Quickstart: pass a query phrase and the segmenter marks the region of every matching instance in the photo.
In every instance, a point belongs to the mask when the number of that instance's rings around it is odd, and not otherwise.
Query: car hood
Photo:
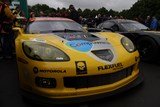
[[[136,33],[142,35],[147,35],[160,36],[160,32],[158,31],[132,31],[129,33]]]
[[[104,32],[104,35],[100,33],[99,34],[97,33],[89,34],[91,33],[84,33],[79,32],[75,33],[65,33],[39,34],[31,34],[33,35],[23,37],[23,41],[26,40],[38,42],[40,42],[44,43],[49,44],[58,48],[62,50],[67,54],[70,56],[77,55],[86,55],[86,57],[89,56],[99,59],[98,57],[102,55],[102,56],[108,54],[108,57],[111,57],[111,59],[107,59],[111,62],[114,62],[117,57],[117,51],[115,50],[119,49],[116,47],[123,47],[121,44],[120,39],[121,37],[117,35],[115,38],[111,39],[112,38],[110,34],[105,34]],[[108,39],[106,35],[110,35],[108,37]],[[117,40],[114,39],[117,38]],[[103,61],[102,59],[101,61]]]
[[[114,43],[113,42],[111,39],[108,39],[100,34],[94,33],[93,34],[87,33],[83,33],[79,32],[77,33],[63,33],[41,34],[36,34],[29,36],[28,35],[29,39],[29,40],[39,42],[41,42],[53,45],[61,48],[65,48],[79,51],[83,52],[87,52],[91,50],[98,50],[112,47],[113,49],[113,46],[118,45],[118,46],[121,45],[120,42],[120,40]]]
[[[144,33],[152,34],[157,35],[159,35],[160,37],[160,31],[144,31]]]

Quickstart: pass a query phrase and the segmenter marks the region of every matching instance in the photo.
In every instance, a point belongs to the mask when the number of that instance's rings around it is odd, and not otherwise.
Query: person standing
[[[103,19],[102,21],[102,17],[101,14],[98,14],[96,18],[96,26],[100,24],[101,22],[102,24]]]
[[[153,16],[152,19],[150,27],[151,30],[155,30],[155,32],[158,28],[158,19],[157,21],[156,17]]]
[[[1,25],[0,30],[0,39],[2,50],[2,57],[8,59],[12,58],[12,40],[13,40],[11,36],[13,36],[12,28],[13,22],[16,18],[17,17],[13,15],[9,7],[9,1],[7,0],[0,0],[0,27]]]
[[[79,16],[78,12],[77,11],[73,5],[70,5],[69,8],[69,18],[79,23],[80,23]]]
[[[151,22],[151,17],[149,16],[148,15],[145,21],[145,25],[149,28],[150,28]]]
[[[36,13],[32,12],[30,14],[29,22],[33,22],[35,19],[35,14]]]

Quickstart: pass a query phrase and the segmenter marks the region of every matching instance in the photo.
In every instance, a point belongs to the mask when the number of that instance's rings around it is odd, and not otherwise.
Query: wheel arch
[[[150,58],[148,57],[149,59],[146,60],[146,57],[145,60],[142,61],[152,61],[152,60],[155,61],[156,60],[156,58],[157,57],[159,52],[160,52],[159,49],[160,49],[160,47],[157,40],[154,38],[152,36],[144,35],[137,38],[136,38],[137,40],[136,40],[136,44],[135,44],[137,48],[138,49],[139,46],[138,45],[141,42],[141,39],[142,41],[144,40],[144,41],[147,40],[147,41],[150,41],[150,43],[152,42],[153,44],[152,45],[154,46],[154,50],[153,50],[153,53],[152,56],[150,56]],[[154,58],[152,59],[152,58]],[[148,40],[147,39],[148,39]],[[150,40],[149,39],[150,39]],[[154,42],[154,43],[153,42]],[[154,45],[155,45],[155,46]],[[139,50],[138,50],[139,51]]]
[[[139,37],[138,35],[135,41],[135,45],[137,45],[137,42],[141,39],[145,37],[148,38],[152,39],[156,44],[160,46],[160,40],[158,40],[158,38],[150,35],[140,35]],[[159,39],[160,39],[160,38],[159,38]]]

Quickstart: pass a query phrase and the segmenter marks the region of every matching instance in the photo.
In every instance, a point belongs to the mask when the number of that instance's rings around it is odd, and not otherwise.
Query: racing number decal
[[[84,61],[77,61],[75,62],[76,66],[76,71],[77,75],[83,74],[87,74],[87,69],[86,62]]]

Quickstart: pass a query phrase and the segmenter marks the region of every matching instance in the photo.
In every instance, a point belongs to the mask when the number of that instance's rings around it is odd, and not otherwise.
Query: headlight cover
[[[60,61],[69,61],[70,59],[67,54],[66,54],[61,50],[51,45],[44,43],[32,41],[26,41],[22,44],[23,46],[23,50],[26,56],[34,60],[41,61],[51,61],[55,62]]]
[[[121,40],[121,42],[124,48],[129,52],[130,52],[130,53],[135,51],[136,49],[132,41],[126,37],[123,37]]]

